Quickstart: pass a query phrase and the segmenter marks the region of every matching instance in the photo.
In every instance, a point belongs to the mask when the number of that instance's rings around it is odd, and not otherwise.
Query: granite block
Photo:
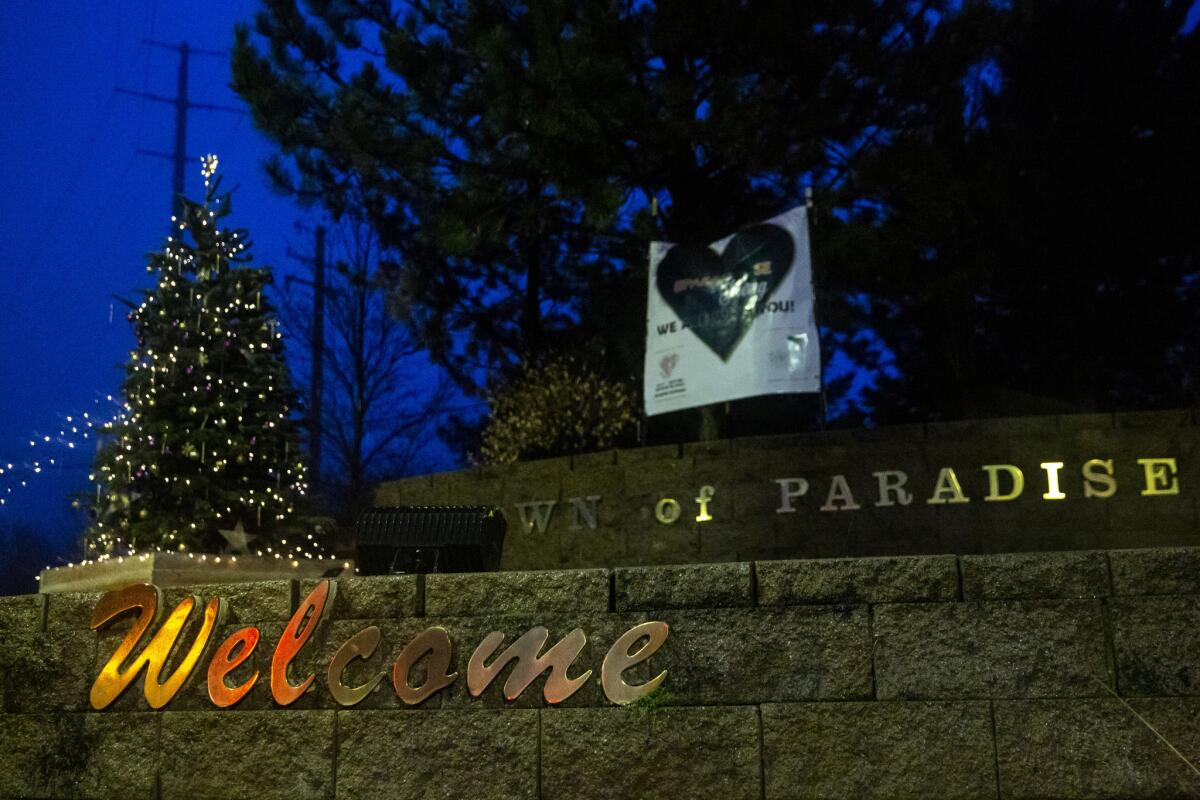
[[[358,710],[338,712],[338,732],[336,798],[388,797],[419,798],[536,798],[538,778],[538,711],[507,709],[409,714],[403,712]]]
[[[425,610],[428,616],[448,616],[553,612],[604,612],[609,608],[609,573],[604,569],[529,572],[507,572],[476,574],[432,574],[426,577]]]
[[[327,800],[334,791],[335,723],[333,711],[269,711],[165,712],[161,714],[160,759],[161,800],[204,798],[208,800],[243,800],[248,796],[264,800]]]
[[[1200,597],[1115,598],[1110,604],[1118,681],[1121,694],[1125,696],[1153,696],[1200,695]]]
[[[616,611],[685,608],[702,608],[747,607],[753,605],[753,580],[751,563],[735,563],[650,567],[633,567],[617,569],[614,574]]]
[[[1084,601],[999,601],[978,603],[912,604],[882,605],[874,608],[875,672],[879,699],[952,699],[1092,696],[1104,693],[1112,681],[1100,602]]]
[[[990,800],[996,796],[995,775],[990,712],[987,703],[889,702],[769,704],[762,707],[765,798],[813,798],[854,800],[908,798],[974,798]]]
[[[964,598],[970,600],[1085,598],[1107,597],[1110,593],[1107,561],[1104,552],[1070,552],[1020,553],[960,557]]]
[[[197,607],[201,608],[212,596],[220,597],[226,601],[226,612],[225,621],[232,624],[246,624],[266,620],[287,620],[293,611],[294,583],[291,579],[242,583],[206,584],[183,587],[162,588],[163,611],[169,613],[184,597],[191,596],[197,599]]]
[[[45,595],[36,595],[0,596],[0,639],[6,640],[15,639],[28,639],[42,633],[45,610]]]
[[[387,619],[415,616],[418,608],[418,577],[410,574],[357,577],[338,580],[332,613],[332,619]],[[317,581],[301,581],[296,602],[302,602],[315,586]],[[259,619],[290,619],[292,610],[280,617],[263,617]]]
[[[1115,595],[1200,595],[1200,547],[1170,547],[1108,551]]]
[[[1001,800],[1083,800],[1135,800],[1141,798],[1200,798],[1200,777],[1161,741],[1148,726],[1152,726],[1193,764],[1200,763],[1200,701],[1193,699],[1131,700],[1128,706],[1113,697],[1084,700],[998,701],[995,705],[997,758]]]
[[[790,561],[763,561],[756,565],[759,605],[774,605],[849,603],[880,603],[954,600],[958,597],[958,573],[955,556],[933,556],[802,560]]]
[[[758,727],[755,708],[662,708],[651,710],[631,708],[547,709],[541,712],[541,797],[580,800],[611,798],[655,800],[664,797],[707,797],[751,800],[760,796]]]

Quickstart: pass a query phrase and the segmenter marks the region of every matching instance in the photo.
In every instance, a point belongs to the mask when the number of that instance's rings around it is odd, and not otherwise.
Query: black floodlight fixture
[[[399,506],[374,508],[361,514],[357,521],[357,561],[362,574],[375,575],[404,573],[481,572],[498,570],[507,524],[501,509],[484,506]]]

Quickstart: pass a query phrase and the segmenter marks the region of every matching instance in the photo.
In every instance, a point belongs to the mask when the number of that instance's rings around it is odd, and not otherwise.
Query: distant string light
[[[93,559],[86,559],[79,562],[71,562],[63,566],[53,567],[46,565],[45,571],[57,573],[81,569],[96,564],[111,562],[122,564],[126,561],[146,562],[156,553],[175,554],[171,551],[156,548],[152,550],[121,555],[112,555],[106,554]],[[225,569],[234,572],[243,569],[257,575],[261,567],[256,561],[264,560],[268,557],[251,557],[243,556],[243,560],[239,562],[237,555],[218,555],[187,553],[188,558],[221,566]],[[356,574],[360,571],[351,561],[342,560],[341,566],[343,570],[353,569]],[[332,556],[316,555],[312,560],[334,562],[340,560]],[[299,569],[302,565],[297,556],[290,559],[290,569]],[[34,580],[41,581],[41,575],[36,575]],[[288,557],[276,555],[275,559]]]
[[[105,403],[114,406],[112,410],[101,408],[99,413],[86,411],[60,416],[57,434],[53,435],[36,432],[28,439],[29,458],[10,461],[0,460],[0,507],[7,507],[19,490],[28,487],[30,480],[39,475],[49,474],[49,467],[62,466],[64,462],[63,456],[71,451],[79,450],[83,444],[93,441],[98,429],[122,418],[126,409],[115,401],[112,395],[107,395],[103,400],[97,399],[92,402],[98,407]]]

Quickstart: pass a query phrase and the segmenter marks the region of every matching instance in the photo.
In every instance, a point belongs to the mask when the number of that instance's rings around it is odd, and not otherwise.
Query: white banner
[[[650,246],[647,336],[644,382],[645,412],[652,415],[758,395],[820,391],[820,355],[814,311],[810,249],[806,209],[799,207],[706,246],[653,242]]]

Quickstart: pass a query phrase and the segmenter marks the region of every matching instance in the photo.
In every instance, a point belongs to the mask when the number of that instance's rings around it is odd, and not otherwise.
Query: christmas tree
[[[311,538],[286,527],[306,486],[297,428],[288,413],[292,394],[277,320],[263,290],[271,280],[270,270],[251,266],[246,233],[222,226],[230,211],[229,194],[220,194],[216,156],[204,158],[205,197],[202,204],[185,199],[164,249],[151,255],[147,270],[157,274],[157,284],[130,313],[138,344],[125,368],[124,413],[106,427],[106,444],[99,450],[92,478],[96,483],[93,523],[86,536],[89,558],[153,550],[220,552],[226,549],[260,551],[266,554],[314,554]]]

